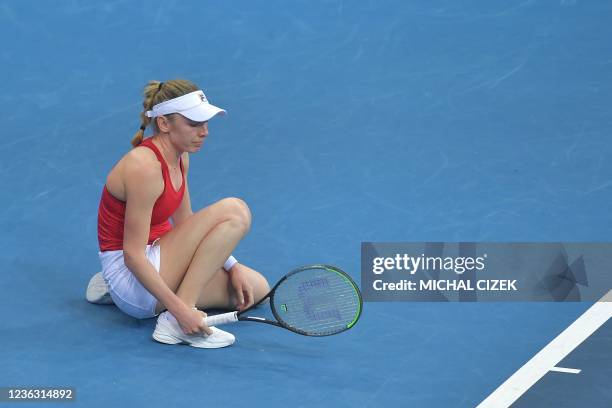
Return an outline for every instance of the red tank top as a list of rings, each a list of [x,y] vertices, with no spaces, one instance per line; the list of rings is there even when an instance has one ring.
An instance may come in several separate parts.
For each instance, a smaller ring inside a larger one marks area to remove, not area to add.
[[[164,189],[153,207],[148,242],[150,244],[173,228],[169,220],[170,216],[175,212],[182,202],[185,188],[185,181],[182,157],[179,162],[182,176],[181,186],[177,192],[171,181],[167,164],[157,147],[152,142],[152,138],[146,138],[140,145],[151,149],[155,154],[161,165],[164,184]],[[104,185],[99,207],[98,218],[98,238],[100,251],[123,250],[123,240],[126,203],[113,196]]]

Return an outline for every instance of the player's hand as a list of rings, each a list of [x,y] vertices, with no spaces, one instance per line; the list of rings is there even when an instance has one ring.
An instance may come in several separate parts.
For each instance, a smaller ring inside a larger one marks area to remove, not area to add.
[[[237,303],[236,306],[239,311],[243,310],[253,305],[254,299],[254,290],[247,278],[248,274],[247,272],[248,267],[239,263],[236,263],[229,272],[230,283],[234,291]]]
[[[205,324],[206,313],[202,311],[185,307],[181,312],[174,314],[184,333],[188,335],[208,335],[212,334],[212,330]]]

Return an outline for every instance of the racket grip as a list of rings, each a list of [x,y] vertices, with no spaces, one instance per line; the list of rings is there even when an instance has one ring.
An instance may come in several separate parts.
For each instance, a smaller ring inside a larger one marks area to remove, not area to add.
[[[237,312],[232,312],[205,317],[205,322],[207,326],[215,326],[220,325],[237,322],[238,321]]]

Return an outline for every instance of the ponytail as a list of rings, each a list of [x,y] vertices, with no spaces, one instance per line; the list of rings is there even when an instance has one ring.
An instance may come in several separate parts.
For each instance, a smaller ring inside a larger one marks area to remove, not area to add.
[[[151,118],[147,117],[146,111],[151,110],[154,105],[160,102],[156,102],[157,96],[162,88],[164,83],[156,80],[152,80],[145,86],[144,93],[144,99],[143,106],[144,110],[140,113],[141,125],[139,129],[136,133],[131,142],[132,146],[136,147],[142,143],[144,136],[144,132],[146,128],[151,122]]]

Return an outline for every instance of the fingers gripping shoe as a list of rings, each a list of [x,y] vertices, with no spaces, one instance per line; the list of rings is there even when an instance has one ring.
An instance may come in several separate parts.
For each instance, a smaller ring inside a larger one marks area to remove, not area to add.
[[[186,344],[193,347],[202,348],[220,348],[230,346],[235,342],[235,338],[232,334],[219,329],[215,327],[210,327],[213,332],[211,335],[188,335],[184,333],[175,318],[167,310],[159,315],[155,329],[152,335],[153,339],[161,343],[170,344]]]

